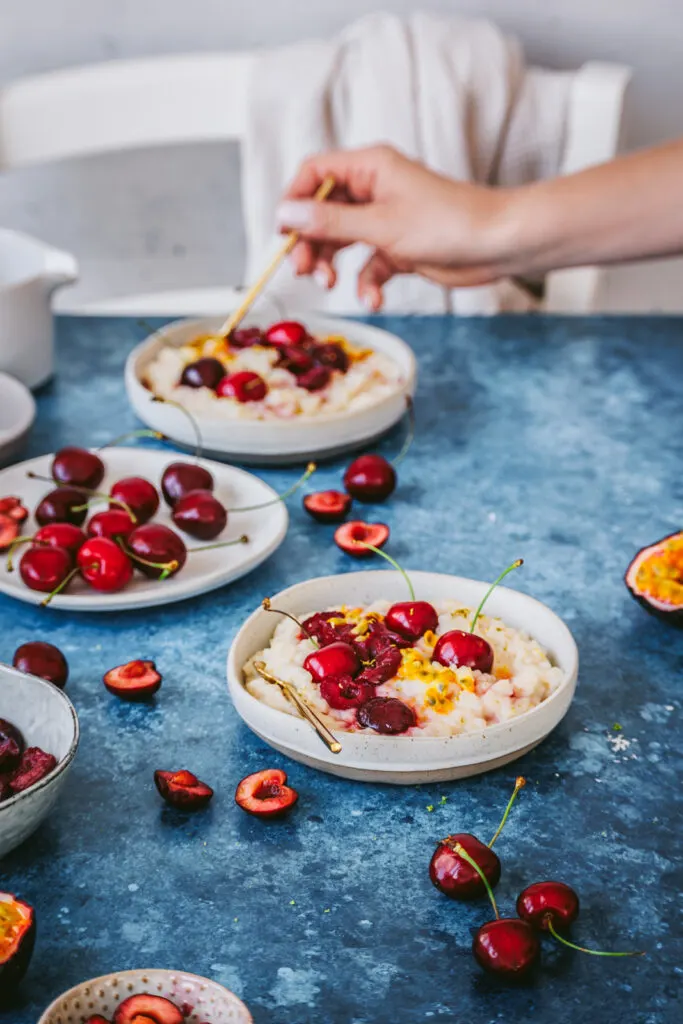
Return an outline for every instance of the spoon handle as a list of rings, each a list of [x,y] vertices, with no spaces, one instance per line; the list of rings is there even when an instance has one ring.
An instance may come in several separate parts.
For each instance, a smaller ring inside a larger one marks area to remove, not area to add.
[[[311,724],[321,739],[333,754],[341,753],[342,746],[312,708],[297,692],[292,684],[273,675],[267,670],[263,662],[255,662],[254,667],[261,677],[267,681],[279,686],[288,699],[294,704],[301,716]]]

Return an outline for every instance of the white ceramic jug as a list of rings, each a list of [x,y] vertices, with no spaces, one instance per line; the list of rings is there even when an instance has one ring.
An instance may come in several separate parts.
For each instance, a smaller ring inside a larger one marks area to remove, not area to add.
[[[75,281],[78,275],[77,263],[73,256],[50,247],[28,236],[6,229],[0,229],[0,370],[9,373],[31,388],[37,387],[51,377],[54,368],[53,321],[51,306],[51,295],[58,286]]]

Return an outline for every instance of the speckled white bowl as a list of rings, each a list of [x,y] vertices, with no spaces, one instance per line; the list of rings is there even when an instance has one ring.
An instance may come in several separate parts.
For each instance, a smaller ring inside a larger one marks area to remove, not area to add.
[[[375,440],[397,423],[406,412],[406,398],[414,393],[417,372],[415,356],[409,346],[397,336],[373,326],[353,321],[305,315],[302,319],[314,335],[342,334],[355,344],[380,351],[399,365],[403,382],[391,393],[368,407],[351,412],[335,412],[308,418],[253,420],[233,420],[207,415],[195,416],[201,431],[205,453],[220,459],[234,459],[254,464],[283,464],[333,456]],[[147,424],[183,446],[190,447],[196,443],[191,423],[182,411],[168,404],[153,402],[151,393],[143,384],[147,367],[164,345],[180,346],[201,335],[218,331],[224,318],[204,318],[174,322],[162,328],[135,348],[126,362],[125,381],[129,399],[137,415]],[[264,327],[269,321],[256,317],[244,322]]]
[[[77,749],[79,738],[79,725],[76,711],[67,696],[55,686],[40,678],[22,673],[4,664],[0,664],[0,717],[9,721],[21,731],[27,746],[38,746],[57,757],[58,764],[52,773],[28,789],[0,803],[0,857],[8,853],[33,833],[48,814],[64,786]]]
[[[244,687],[242,668],[248,659],[268,644],[275,626],[273,614],[260,608],[249,617],[233,641],[228,658],[228,686],[237,711],[251,729],[274,748],[303,763],[340,776],[358,780],[402,784],[418,784],[466,777],[499,767],[523,755],[543,740],[564,716],[572,700],[578,676],[578,652],[573,637],[564,622],[546,606],[521,592],[498,586],[487,603],[487,613],[502,618],[506,624],[529,633],[547,649],[554,663],[564,671],[564,681],[549,698],[532,710],[509,721],[478,731],[452,737],[388,736],[340,731],[336,735],[343,747],[341,754],[332,755],[305,720],[267,706],[252,696]],[[312,579],[289,588],[272,597],[274,606],[296,615],[340,605],[363,606],[377,600],[402,601],[407,599],[405,582],[398,573],[389,571],[366,571]],[[432,572],[409,572],[418,599],[436,601],[454,599],[466,606],[476,607],[490,584]]]
[[[236,996],[218,983],[196,975],[178,971],[151,969],[119,972],[86,981],[74,987],[57,998],[40,1017],[38,1024],[83,1024],[91,1015],[100,1014],[111,1020],[118,1004],[133,994],[149,993],[167,998],[181,1008],[186,1005],[194,1008],[186,1018],[186,1024],[253,1024],[253,1018],[244,1003]]]

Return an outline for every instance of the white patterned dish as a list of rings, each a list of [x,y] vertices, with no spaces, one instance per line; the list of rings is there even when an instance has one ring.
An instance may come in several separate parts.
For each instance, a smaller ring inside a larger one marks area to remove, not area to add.
[[[176,1003],[179,1008],[193,1008],[186,1018],[186,1024],[253,1024],[253,1018],[244,1003],[231,992],[214,981],[181,971],[151,969],[147,970],[133,970],[109,974],[83,982],[58,997],[44,1012],[36,1024],[83,1024],[91,1015],[100,1014],[110,1020],[118,1004],[131,995],[145,993],[162,996]]]
[[[0,663],[0,716],[15,725],[23,735],[27,747],[37,746],[56,757],[58,763],[54,771],[34,785],[0,804],[0,857],[11,851],[35,831],[50,811],[64,786],[77,749],[79,738],[79,725],[75,709],[66,695],[52,684],[40,678],[26,674]]]
[[[392,333],[359,322],[305,315],[302,320],[315,336],[343,334],[351,343],[383,353],[392,359],[400,368],[402,384],[374,405],[351,412],[340,412],[282,420],[229,420],[208,416],[196,416],[207,453],[223,459],[235,459],[257,464],[289,463],[331,457],[375,440],[397,423],[405,413],[407,397],[414,393],[416,378],[416,359],[408,345]],[[194,441],[191,425],[185,413],[172,406],[152,401],[152,394],[143,384],[146,369],[164,345],[180,346],[202,335],[217,331],[221,324],[221,318],[205,318],[174,322],[162,328],[135,348],[127,360],[125,374],[128,396],[137,414],[143,421],[183,446],[191,446]],[[268,326],[264,320],[256,320],[257,326]]]
[[[564,680],[552,695],[535,708],[508,721],[478,731],[449,737],[385,736],[340,732],[335,735],[342,744],[342,753],[335,755],[329,752],[306,721],[265,705],[244,689],[242,668],[247,660],[268,644],[274,630],[273,615],[259,608],[246,621],[232,643],[228,658],[228,686],[234,705],[246,724],[270,745],[296,760],[331,773],[356,780],[406,784],[443,781],[481,773],[513,761],[540,743],[563,718],[573,698],[578,674],[578,649],[567,627],[547,606],[522,593],[501,586],[494,591],[487,605],[487,614],[501,617],[506,624],[529,633],[546,649],[564,673]],[[365,606],[379,599],[397,601],[406,599],[405,580],[392,571],[366,571],[313,579],[289,588],[272,597],[273,605],[296,615],[340,605]],[[490,584],[431,572],[410,572],[418,599],[435,601],[453,599],[475,608]]]
[[[65,593],[56,596],[50,604],[51,608],[79,611],[105,612],[163,605],[208,592],[248,573],[271,555],[283,541],[288,527],[288,514],[283,502],[277,502],[266,509],[230,515],[227,526],[216,542],[247,535],[250,543],[188,555],[187,562],[178,574],[163,581],[152,580],[137,574],[127,587],[117,593],[103,594],[90,588],[81,580],[74,580]],[[106,493],[114,480],[140,474],[158,487],[165,467],[178,459],[178,453],[135,447],[108,448],[101,454],[108,471],[100,487]],[[276,491],[252,474],[231,466],[202,460],[216,480],[215,494],[230,507],[251,506],[277,498]],[[53,455],[36,458],[0,471],[0,495],[19,495],[29,509],[33,509],[51,488],[49,483],[27,478],[27,470],[48,477]],[[0,592],[32,604],[40,604],[45,595],[31,590],[23,584],[18,572],[8,573],[5,558],[0,558]],[[154,521],[173,527],[170,512],[163,499]],[[23,533],[28,536],[35,532],[36,525],[32,515],[24,525]],[[189,550],[203,544],[181,533]],[[107,508],[104,503],[92,511]]]

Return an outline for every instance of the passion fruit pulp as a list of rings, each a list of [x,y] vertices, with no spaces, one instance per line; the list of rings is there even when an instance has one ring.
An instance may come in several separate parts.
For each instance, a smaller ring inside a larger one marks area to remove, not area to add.
[[[625,583],[631,594],[647,611],[664,619],[679,627],[683,627],[683,530],[669,535],[654,543],[640,550],[630,564],[625,575]]]
[[[36,930],[35,912],[31,906],[10,893],[0,892],[0,1003],[4,994],[9,994],[20,982],[25,974],[30,962],[34,947]]]

